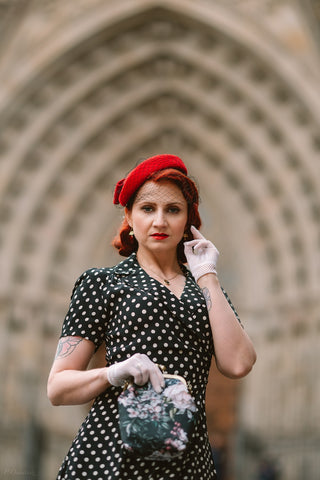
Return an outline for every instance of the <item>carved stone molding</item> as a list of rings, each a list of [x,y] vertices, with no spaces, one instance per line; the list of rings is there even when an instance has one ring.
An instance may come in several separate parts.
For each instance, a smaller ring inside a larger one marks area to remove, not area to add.
[[[276,360],[287,369],[290,382],[295,374],[292,357],[281,345],[297,345],[299,362],[308,348],[308,339],[318,333],[316,314],[318,304],[320,228],[320,179],[319,174],[320,128],[320,102],[316,78],[278,45],[277,39],[247,14],[250,2],[237,2],[237,9],[224,2],[177,0],[157,2],[153,0],[110,2],[79,2],[71,13],[72,2],[40,2],[24,23],[21,32],[35,32],[20,50],[0,92],[0,306],[5,319],[0,337],[11,339],[6,347],[10,358],[16,358],[19,349],[25,349],[32,369],[38,361],[46,369],[56,332],[75,278],[87,267],[115,263],[119,258],[109,245],[124,212],[111,204],[113,186],[138,161],[156,152],[167,151],[181,155],[200,185],[201,209],[205,232],[221,249],[220,271],[222,284],[233,291],[232,296],[244,315],[244,322],[261,350],[267,353],[246,391],[242,417],[248,425],[258,429],[277,424],[276,414],[259,419],[259,405],[289,400],[284,388],[250,401],[250,394],[265,377],[270,381]],[[35,347],[34,359],[27,347],[38,327],[43,344]],[[311,354],[298,375],[303,376],[314,358]],[[292,409],[286,418],[287,435],[294,413]],[[291,406],[301,410],[302,394]],[[279,369],[276,376],[277,386],[285,380]],[[9,391],[12,382],[3,370]],[[269,0],[263,6],[271,9],[273,4]],[[52,16],[51,29],[44,29]],[[10,367],[17,372],[17,362]]]
[[[77,245],[88,255],[102,233],[100,227],[90,241],[84,234],[89,220],[100,226],[94,215],[106,216],[103,192],[111,188],[117,177],[109,175],[116,164],[125,171],[131,165],[120,167],[130,153],[130,159],[146,150],[156,149],[159,141],[168,148],[172,142],[188,158],[191,151],[197,151],[199,158],[211,165],[213,177],[222,177],[228,191],[239,198],[245,216],[252,224],[252,240],[256,237],[263,246],[265,262],[270,272],[269,293],[294,295],[294,291],[316,281],[318,273],[310,260],[313,245],[317,244],[319,206],[317,178],[313,159],[319,148],[317,121],[301,91],[299,96],[293,82],[277,72],[267,58],[261,58],[230,36],[222,35],[220,29],[201,29],[198,22],[169,10],[155,13],[149,9],[128,24],[124,22],[114,31],[109,29],[85,41],[63,55],[25,85],[10,107],[11,111],[3,111],[0,144],[4,158],[3,169],[1,218],[7,227],[2,229],[3,252],[7,275],[15,285],[44,288],[60,267],[59,262],[74,264],[73,256],[77,254]],[[310,231],[307,240],[298,232]],[[84,204],[89,215],[83,214]]]

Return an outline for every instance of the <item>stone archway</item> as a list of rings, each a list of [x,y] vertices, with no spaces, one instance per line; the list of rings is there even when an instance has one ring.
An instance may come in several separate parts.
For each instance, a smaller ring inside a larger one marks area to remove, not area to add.
[[[18,374],[19,362],[15,360],[3,376],[5,382],[26,373],[32,378],[37,378],[39,358],[47,371],[57,333],[57,319],[62,317],[74,278],[84,269],[94,264],[113,263],[117,257],[107,248],[122,213],[110,203],[113,184],[132,167],[132,163],[150,154],[166,150],[181,155],[200,184],[205,231],[222,247],[221,278],[242,314],[243,320],[265,357],[257,368],[267,382],[275,375],[268,364],[270,348],[280,364],[286,361],[279,338],[288,346],[303,322],[304,303],[309,301],[309,317],[301,338],[307,340],[314,328],[319,276],[319,226],[320,208],[318,167],[320,110],[315,88],[303,78],[296,65],[283,55],[268,36],[226,7],[199,2],[140,2],[128,1],[111,7],[97,6],[35,48],[33,56],[24,60],[0,101],[1,113],[0,149],[2,158],[0,199],[2,281],[0,285],[3,309],[8,318],[3,337],[11,332],[5,355],[14,359],[20,348],[25,348],[26,361],[22,373]],[[265,423],[271,421],[277,432],[278,415],[260,418],[258,406],[278,399],[270,393],[256,401],[253,394],[263,382],[253,375],[243,392],[244,404],[240,417],[241,428],[255,431],[269,443],[275,436]],[[26,337],[34,347],[32,354],[25,346]],[[37,397],[37,402],[45,416],[46,407]],[[277,385],[281,384],[283,376],[276,377]],[[42,331],[41,343],[37,332]]]

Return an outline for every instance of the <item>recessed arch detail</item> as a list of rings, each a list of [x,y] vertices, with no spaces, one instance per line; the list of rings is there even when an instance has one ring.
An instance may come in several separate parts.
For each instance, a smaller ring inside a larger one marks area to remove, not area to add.
[[[293,426],[298,413],[305,410],[305,398],[312,398],[314,364],[318,365],[315,344],[318,334],[320,222],[319,130],[320,118],[318,87],[314,78],[306,79],[302,68],[254,21],[230,7],[233,3],[198,0],[131,0],[102,2],[97,0],[67,23],[52,28],[42,42],[21,48],[21,60],[6,77],[0,93],[0,305],[3,313],[2,338],[8,339],[3,372],[4,384],[11,388],[12,377],[25,387],[24,371],[39,379],[40,364],[44,371],[51,361],[57,334],[74,279],[87,267],[115,263],[120,257],[108,247],[124,212],[111,204],[113,186],[135,163],[152,154],[167,151],[178,154],[187,162],[190,174],[198,180],[203,201],[200,207],[205,230],[221,250],[219,278],[236,303],[247,330],[257,345],[259,363],[242,392],[244,401],[239,410],[244,427],[256,431],[265,440],[278,448],[283,426],[302,439],[304,430]],[[303,382],[310,381],[310,391],[300,397],[292,396],[286,380],[294,380],[300,371]],[[290,407],[281,420],[272,405],[281,403]],[[294,470],[300,459],[290,447],[288,465]],[[23,357],[23,370],[15,362]],[[269,380],[272,388],[264,392]],[[261,419],[261,407],[266,414]]]
[[[277,52],[259,42],[254,53],[249,50],[250,41],[245,30],[246,18],[234,25],[232,15],[222,19],[220,5],[204,18],[204,8],[187,2],[182,12],[176,5],[157,7],[156,2],[146,2],[142,8],[125,9],[126,14],[121,16],[121,8],[108,15],[103,24],[103,15],[95,19],[100,24],[90,33],[93,23],[87,22],[81,38],[75,35],[73,45],[69,34],[69,43],[60,39],[59,49],[50,44],[55,53],[47,65],[42,64],[41,73],[36,82],[26,83],[17,98],[25,108],[12,108],[3,135],[3,150],[10,153],[1,185],[3,198],[2,219],[6,224],[7,266],[16,265],[9,276],[22,284],[29,281],[23,266],[32,247],[31,232],[39,224],[45,225],[45,216],[61,214],[64,219],[49,222],[52,226],[67,223],[70,215],[77,217],[83,210],[81,201],[76,201],[71,189],[81,183],[81,170],[77,171],[77,165],[93,175],[94,168],[88,167],[89,155],[96,168],[104,163],[102,148],[108,152],[110,165],[117,163],[119,151],[115,144],[122,140],[121,130],[126,131],[127,140],[136,136],[133,118],[138,122],[151,117],[150,110],[154,111],[154,121],[160,132],[166,128],[185,138],[188,133],[203,156],[211,158],[223,173],[227,188],[237,191],[245,210],[256,217],[256,231],[265,243],[266,258],[274,271],[271,283],[277,278],[276,290],[280,291],[289,272],[313,283],[318,273],[302,271],[319,236],[316,224],[319,201],[317,193],[319,185],[314,162],[306,160],[306,151],[311,150],[310,125],[315,120],[306,98],[296,96],[291,79],[276,62],[272,69],[268,62],[276,60]],[[296,232],[311,227],[314,234],[313,243],[308,245]],[[62,207],[54,209],[54,200],[64,188],[70,192]],[[272,195],[279,211],[266,211],[266,200],[269,208]],[[22,133],[10,148],[5,142],[16,137],[18,130]],[[279,230],[269,225],[275,220],[274,213],[278,216]],[[169,123],[165,112],[169,109],[171,116],[179,112]],[[58,227],[56,240],[47,242],[47,250],[59,239]],[[302,190],[298,203],[294,192],[297,188]],[[277,179],[285,175],[288,180],[287,185]],[[180,40],[182,36],[189,41],[187,48]],[[27,194],[32,177],[35,186]],[[49,269],[50,254],[43,263]],[[38,85],[35,92],[28,86],[32,83]],[[263,51],[265,55],[262,61],[256,56]],[[288,268],[281,269],[282,261],[288,264]],[[86,186],[95,184],[94,177]],[[135,42],[135,49],[130,49],[131,42]],[[281,256],[281,250],[286,250],[286,256]],[[166,41],[158,41],[165,34]],[[250,169],[250,177],[243,181]]]

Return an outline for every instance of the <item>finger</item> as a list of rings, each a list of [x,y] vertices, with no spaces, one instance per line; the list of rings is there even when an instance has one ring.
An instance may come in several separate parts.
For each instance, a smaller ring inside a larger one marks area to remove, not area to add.
[[[136,354],[135,356],[134,371],[134,380],[137,385],[143,385],[147,383],[149,379],[151,370],[156,368],[155,364],[145,355],[143,354]]]
[[[144,371],[142,369],[140,366],[136,366],[133,375],[134,383],[137,385],[141,386],[147,383],[149,375]]]
[[[196,227],[192,225],[190,229],[192,234],[193,234],[194,239],[203,239],[205,238]]]
[[[150,381],[154,390],[158,393],[162,393],[161,392],[165,385],[164,379],[163,375],[158,367],[156,367],[156,368],[150,371]]]
[[[211,246],[210,242],[204,238],[200,239],[196,239],[185,243],[185,247],[190,250],[192,250],[192,253],[197,255],[201,253],[201,251]]]
[[[194,254],[197,254],[195,255],[202,253],[204,249],[209,248],[210,244],[207,240],[203,239],[201,240],[197,240],[197,243],[194,245],[192,249]]]
[[[133,373],[134,381],[137,385],[143,385],[148,382],[149,376],[149,367],[143,359],[141,359],[136,362],[134,366],[134,369]]]
[[[195,246],[199,241],[199,239],[195,239],[187,242],[184,242],[184,246],[187,247],[191,248]]]

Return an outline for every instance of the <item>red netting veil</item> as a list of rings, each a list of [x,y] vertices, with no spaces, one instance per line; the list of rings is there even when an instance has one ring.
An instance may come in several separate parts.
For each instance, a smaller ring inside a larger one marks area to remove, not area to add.
[[[178,260],[185,264],[186,260],[184,253],[183,242],[194,239],[190,230],[191,224],[198,228],[202,225],[198,210],[199,196],[197,187],[195,183],[188,175],[187,167],[177,155],[161,154],[149,158],[139,164],[124,178],[119,181],[115,188],[113,200],[113,204],[120,204],[130,210],[133,204],[140,187],[147,181],[151,181],[158,185],[165,180],[174,183],[181,191],[188,205],[188,217],[183,238],[177,247],[177,252]],[[131,230],[125,217],[118,234],[113,241],[113,246],[118,250],[120,255],[129,256],[138,249],[138,244],[134,236],[129,235]]]

